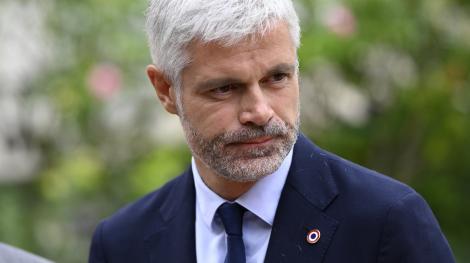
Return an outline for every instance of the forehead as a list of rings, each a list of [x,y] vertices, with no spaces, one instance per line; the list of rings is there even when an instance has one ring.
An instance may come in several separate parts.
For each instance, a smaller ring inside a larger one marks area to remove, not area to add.
[[[289,32],[287,25],[284,23],[278,23],[273,29],[262,36],[254,36],[248,37],[235,44],[227,46],[219,42],[202,43],[198,41],[193,41],[189,46],[187,50],[190,58],[190,64],[182,71],[183,82],[190,77],[194,81],[205,78],[209,78],[214,75],[223,74],[246,74],[247,69],[253,72],[266,70],[274,65],[283,63],[290,64],[295,64],[296,60],[296,49]]]

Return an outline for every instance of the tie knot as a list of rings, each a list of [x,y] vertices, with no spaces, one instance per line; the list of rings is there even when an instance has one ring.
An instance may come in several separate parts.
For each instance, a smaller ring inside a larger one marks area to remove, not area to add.
[[[221,219],[224,226],[227,234],[233,236],[242,236],[242,229],[243,215],[246,209],[237,203],[231,203],[225,202],[218,208],[217,213]]]

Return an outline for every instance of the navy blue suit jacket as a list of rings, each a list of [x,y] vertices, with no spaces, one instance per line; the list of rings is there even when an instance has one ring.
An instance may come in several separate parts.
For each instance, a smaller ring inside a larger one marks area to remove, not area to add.
[[[301,135],[295,145],[292,164],[278,206],[266,255],[265,262],[364,263],[374,262],[381,263],[441,263],[454,262],[451,250],[431,210],[422,197],[409,187],[390,178],[342,159],[317,147]],[[100,223],[95,232],[91,247],[89,262],[155,262],[174,263],[196,262],[195,241],[195,191],[191,169],[171,181],[158,190],[119,211],[114,215]],[[318,229],[321,233],[320,240],[313,245],[306,242],[306,234],[313,229]]]

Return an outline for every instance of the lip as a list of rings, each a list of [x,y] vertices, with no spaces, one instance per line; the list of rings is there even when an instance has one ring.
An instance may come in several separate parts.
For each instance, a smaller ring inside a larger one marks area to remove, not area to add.
[[[246,141],[242,141],[235,144],[242,145],[259,145],[264,144],[269,142],[274,138],[269,136],[263,136],[265,137],[261,137],[252,139]]]

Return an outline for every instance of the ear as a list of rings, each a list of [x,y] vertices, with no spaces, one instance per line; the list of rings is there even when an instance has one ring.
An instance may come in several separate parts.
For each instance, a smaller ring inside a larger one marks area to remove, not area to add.
[[[155,65],[148,65],[146,70],[148,77],[154,88],[159,99],[166,111],[173,114],[177,114],[176,94],[174,88],[164,75],[162,71],[155,67]]]

